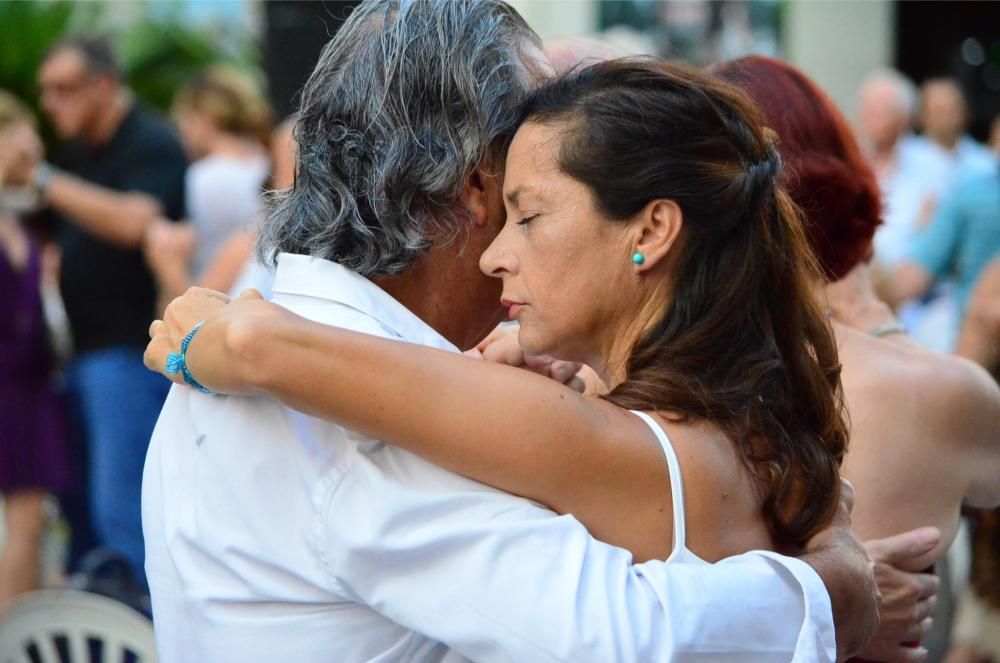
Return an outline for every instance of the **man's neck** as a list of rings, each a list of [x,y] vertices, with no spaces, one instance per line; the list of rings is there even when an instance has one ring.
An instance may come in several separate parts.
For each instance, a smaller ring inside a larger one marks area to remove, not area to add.
[[[839,281],[827,285],[821,301],[825,300],[834,320],[853,328],[867,333],[878,326],[897,323],[897,319],[891,308],[879,298],[873,285],[869,267],[863,264],[857,266],[849,274]]]
[[[131,109],[133,104],[132,94],[122,89],[110,101],[108,106],[96,121],[91,131],[87,134],[86,139],[89,144],[94,147],[99,147],[109,143]]]
[[[487,320],[476,300],[478,296],[474,289],[468,288],[469,275],[462,272],[462,261],[441,249],[432,248],[429,253],[419,258],[400,275],[372,279],[375,283],[438,333],[461,350],[468,349],[487,335],[500,320],[499,316],[494,319]],[[497,293],[491,305],[499,313],[500,288],[497,280]],[[482,317],[482,325],[477,324]]]
[[[960,137],[958,134],[953,136],[938,136],[932,137],[933,142],[947,152],[953,152],[957,147]]]
[[[899,142],[898,140],[890,144],[880,145],[875,145],[872,154],[872,163],[878,175],[882,176],[891,172],[895,168],[897,157],[897,150]]]
[[[243,160],[249,160],[263,155],[263,149],[259,144],[247,138],[223,132],[219,132],[212,141],[208,152],[210,155],[230,157]]]

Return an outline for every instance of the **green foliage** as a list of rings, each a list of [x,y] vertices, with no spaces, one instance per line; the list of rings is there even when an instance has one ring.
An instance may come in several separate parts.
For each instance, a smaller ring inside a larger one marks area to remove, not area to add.
[[[60,38],[74,34],[103,34],[112,38],[122,59],[128,83],[145,104],[162,111],[167,110],[177,88],[206,66],[216,62],[238,60],[237,65],[253,67],[259,59],[255,45],[246,36],[215,28],[193,27],[183,21],[178,11],[162,11],[164,4],[160,2],[156,12],[148,2],[82,2],[70,0],[0,0],[0,88],[10,91],[37,108],[36,76],[42,57],[50,46]],[[134,20],[123,25],[120,15],[124,9]]]
[[[96,3],[75,3],[70,0],[57,0],[53,2],[32,2],[20,0],[0,1],[0,88],[13,93],[33,106],[37,106],[37,89],[35,81],[38,66],[47,49],[63,35],[96,29],[103,7]]]
[[[182,22],[178,16],[169,14],[153,21],[137,23],[122,35],[117,43],[126,68],[129,85],[147,105],[163,110],[168,109],[177,89],[205,67],[213,63],[226,62],[240,66],[253,66],[258,59],[255,51],[246,39],[234,41],[232,32],[223,33],[216,29],[194,29]],[[231,49],[224,48],[223,44],[231,44]]]

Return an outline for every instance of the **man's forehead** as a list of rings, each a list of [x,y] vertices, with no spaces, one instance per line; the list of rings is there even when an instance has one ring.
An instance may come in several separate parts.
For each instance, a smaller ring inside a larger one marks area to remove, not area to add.
[[[85,71],[85,67],[82,55],[72,48],[62,48],[49,55],[43,62],[39,71],[39,78],[43,78],[48,75],[57,75],[61,76],[68,75],[76,75],[81,74]]]

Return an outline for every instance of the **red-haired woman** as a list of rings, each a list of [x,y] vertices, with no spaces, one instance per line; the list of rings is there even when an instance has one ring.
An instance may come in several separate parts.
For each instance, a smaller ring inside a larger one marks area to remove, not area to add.
[[[1000,391],[987,373],[971,362],[922,349],[908,339],[871,288],[865,263],[871,253],[872,237],[881,217],[877,184],[845,120],[825,93],[803,74],[780,60],[754,56],[716,66],[714,75],[740,87],[759,106],[766,124],[780,135],[779,149],[787,168],[782,182],[802,211],[810,241],[834,293],[829,296],[842,367],[842,379],[851,428],[851,445],[841,473],[854,484],[858,500],[852,517],[855,529],[863,539],[888,536],[920,526],[933,525],[941,530],[941,543],[921,561],[929,565],[944,555],[956,534],[962,502],[986,508],[1000,504]]]

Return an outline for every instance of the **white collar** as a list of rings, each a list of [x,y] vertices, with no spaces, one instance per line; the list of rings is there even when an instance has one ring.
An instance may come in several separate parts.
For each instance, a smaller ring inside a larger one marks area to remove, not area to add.
[[[390,295],[368,279],[334,262],[299,254],[279,253],[273,288],[274,293],[312,297],[342,304],[374,319],[391,334],[407,341],[459,353],[459,349]]]

